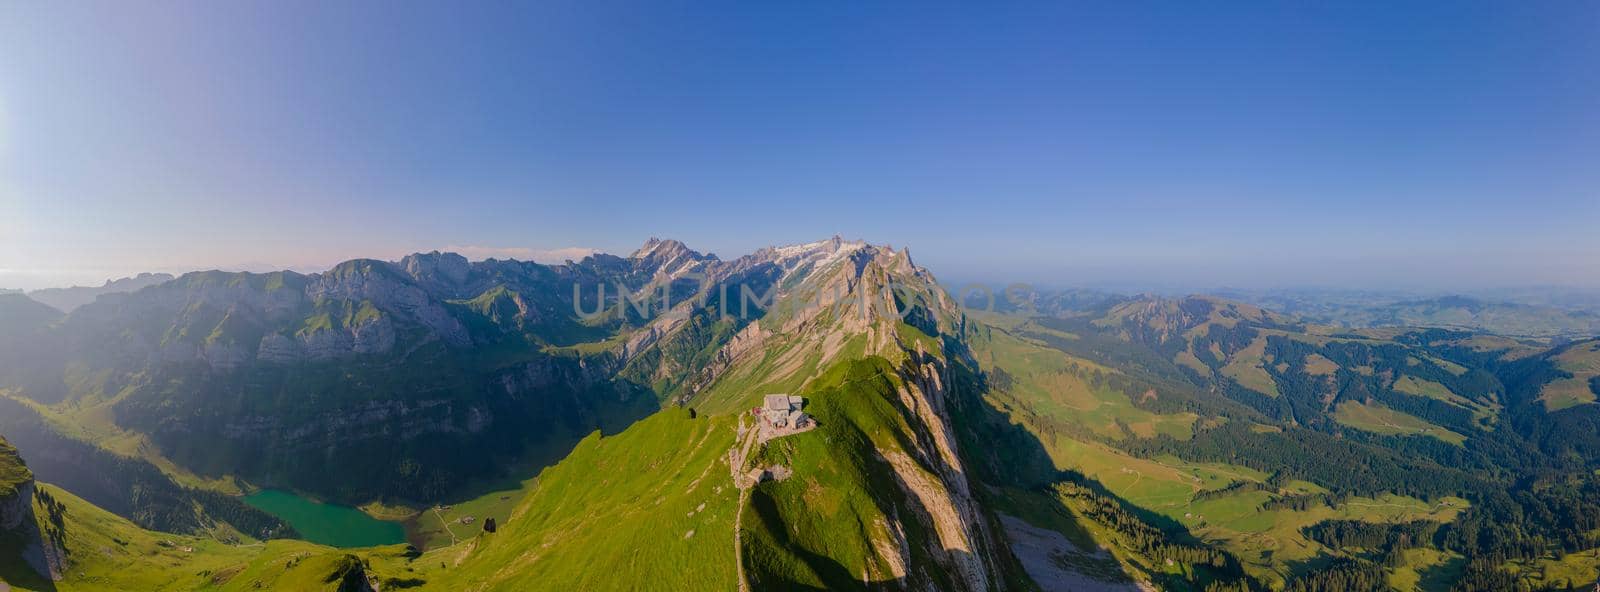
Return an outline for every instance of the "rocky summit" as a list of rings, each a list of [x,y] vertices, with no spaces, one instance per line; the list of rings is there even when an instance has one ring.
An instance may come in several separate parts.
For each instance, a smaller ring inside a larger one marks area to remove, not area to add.
[[[725,259],[654,237],[626,257],[600,254],[557,265],[426,252],[391,261],[353,259],[316,274],[193,272],[130,291],[106,293],[65,313],[15,293],[0,296],[0,432],[16,446],[0,448],[0,507],[6,583],[25,589],[501,589],[1320,590],[1452,575],[1459,582],[1499,581],[1486,556],[1581,573],[1591,548],[1600,506],[1596,341],[1514,338],[1461,329],[1334,326],[1222,297],[1005,292],[999,302],[958,302],[905,250],[835,237]]]

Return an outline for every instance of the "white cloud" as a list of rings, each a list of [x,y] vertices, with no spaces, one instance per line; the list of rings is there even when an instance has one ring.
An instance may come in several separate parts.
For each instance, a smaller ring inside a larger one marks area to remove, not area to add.
[[[512,259],[550,264],[558,264],[570,260],[577,261],[587,256],[600,252],[598,249],[586,247],[567,247],[551,249],[539,249],[524,247],[496,247],[472,245],[451,245],[439,250],[458,253],[473,261],[491,258],[502,259]]]

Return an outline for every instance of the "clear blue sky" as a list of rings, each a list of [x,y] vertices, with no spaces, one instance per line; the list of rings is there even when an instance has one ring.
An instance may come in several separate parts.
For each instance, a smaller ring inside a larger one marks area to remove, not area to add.
[[[881,3],[875,2],[575,3],[516,9],[379,2],[9,2],[0,7],[0,287],[86,281],[139,270],[251,265],[314,267],[357,256],[387,257],[450,245],[477,254],[532,254],[576,246],[625,253],[650,236],[674,237],[725,256],[837,234],[905,246],[941,276],[1070,284],[1473,286],[1540,283],[1596,284],[1600,275],[1600,4],[1586,2],[1286,3]]]

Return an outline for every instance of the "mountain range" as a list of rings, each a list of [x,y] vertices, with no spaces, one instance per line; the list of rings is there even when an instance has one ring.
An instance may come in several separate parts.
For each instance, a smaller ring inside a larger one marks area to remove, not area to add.
[[[164,273],[142,273],[135,276],[109,280],[99,287],[78,286],[63,288],[50,288],[34,290],[27,293],[30,298],[64,312],[69,312],[93,301],[101,295],[136,291],[145,287],[163,283],[174,279],[172,275]]]
[[[1385,317],[1267,307],[1217,296],[1161,297],[1072,292],[990,309],[954,299],[907,251],[835,238],[722,260],[672,240],[651,239],[628,256],[597,254],[561,266],[420,252],[397,261],[350,260],[318,274],[194,272],[55,308],[18,293],[0,298],[0,575],[18,589],[428,589],[1439,590],[1564,589],[1600,579],[1600,340],[1495,331],[1504,318],[1473,302],[1410,303]],[[350,546],[320,537],[328,525],[258,501],[264,491],[403,524],[404,540]],[[812,428],[776,437],[751,410],[773,392],[801,397]],[[1471,322],[1445,324],[1454,309],[1472,310]]]

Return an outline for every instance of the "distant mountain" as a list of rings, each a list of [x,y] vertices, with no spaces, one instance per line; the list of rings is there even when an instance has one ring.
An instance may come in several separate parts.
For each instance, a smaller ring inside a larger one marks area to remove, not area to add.
[[[473,263],[449,253],[416,254],[397,262],[354,260],[317,275],[197,272],[139,292],[105,296],[53,323],[33,343],[56,358],[30,367],[56,381],[12,382],[19,396],[82,421],[111,417],[122,431],[151,438],[163,458],[199,475],[225,474],[350,502],[436,500],[531,457],[547,468],[523,515],[542,517],[511,523],[445,572],[418,561],[417,573],[439,590],[481,586],[595,589],[848,587],[865,579],[918,589],[973,590],[1012,588],[1025,577],[1003,548],[999,522],[978,503],[961,447],[978,445],[954,436],[955,385],[977,380],[961,363],[962,312],[908,252],[837,239],[766,249],[729,261],[698,253],[679,242],[653,239],[625,258],[602,254],[559,266],[495,260]],[[819,427],[814,432],[762,445],[746,411],[771,391],[799,394]],[[570,559],[507,572],[506,562],[554,537],[569,540],[554,552]],[[685,559],[628,571],[591,569],[597,557],[618,565],[646,547]],[[830,520],[811,519],[812,506],[829,508]],[[575,506],[565,492],[592,500]]]
[[[1347,291],[1296,290],[1259,292],[1239,291],[1221,291],[1220,295],[1301,317],[1316,323],[1352,328],[1383,327],[1431,327],[1483,331],[1502,335],[1522,337],[1568,337],[1577,338],[1600,335],[1600,314],[1592,310],[1484,299],[1457,295],[1429,297],[1400,297],[1387,293]]]
[[[1018,590],[1377,590],[1422,578],[1432,590],[1560,589],[1591,584],[1600,548],[1600,340],[1530,340],[1446,328],[1330,326],[1254,304],[1213,296],[1126,296],[1084,291],[1024,295],[982,315],[962,306],[904,251],[836,238],[723,259],[655,238],[626,256],[598,254],[561,266],[420,252],[397,261],[351,260],[319,274],[196,272],[133,292],[107,295],[64,315],[18,295],[1,300],[0,375],[0,426],[53,502],[36,502],[31,520],[46,541],[65,541],[61,589],[308,589],[527,590],[693,589]],[[298,534],[229,495],[271,487],[407,520],[412,545],[339,549],[279,538]],[[778,393],[800,397],[811,424],[798,434],[766,424],[751,408]],[[486,490],[509,477],[521,487]]]
[[[667,405],[690,399],[708,389],[752,351],[775,355],[775,332],[822,321],[805,307],[775,308],[770,300],[789,293],[829,299],[883,285],[888,274],[918,278],[908,256],[870,245],[834,239],[805,245],[769,248],[729,262],[699,253],[676,241],[652,240],[627,257],[599,254],[566,266],[493,259],[474,263],[451,253],[416,253],[397,262],[355,259],[318,274],[196,272],[134,292],[106,294],[58,319],[31,308],[27,330],[0,335],[1,367],[11,374],[0,385],[41,404],[73,403],[77,413],[104,413],[121,428],[148,435],[162,455],[200,474],[238,474],[257,484],[289,487],[355,503],[389,495],[431,501],[472,479],[493,477],[520,458],[558,459],[593,429],[615,431]],[[862,320],[839,316],[833,336],[807,325],[819,340],[808,352],[873,351],[893,341],[888,333],[863,333]],[[812,371],[813,364],[801,358],[760,373],[773,380]]]
[[[27,293],[31,298],[64,312],[70,312],[79,307],[92,302],[101,295],[136,291],[143,288],[172,280],[174,276],[164,273],[142,273],[136,276],[110,280],[98,287],[77,286],[66,288],[54,288],[35,290]]]
[[[1093,289],[1041,289],[1025,285],[997,286],[966,285],[951,288],[962,290],[963,305],[970,310],[1006,314],[1051,315],[1068,315],[1099,308],[1111,303],[1129,300],[1129,296]]]

